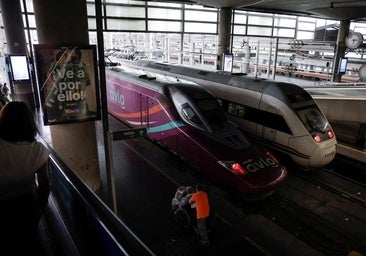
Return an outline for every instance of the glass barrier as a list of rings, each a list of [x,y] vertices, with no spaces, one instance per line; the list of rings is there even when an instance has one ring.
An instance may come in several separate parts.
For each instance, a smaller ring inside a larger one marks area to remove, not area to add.
[[[69,169],[66,165],[53,154],[51,154],[49,161],[51,192],[48,205],[43,218],[50,233],[53,245],[58,250],[62,250],[63,255],[155,255],[150,250],[104,203],[100,198],[81,181],[76,174]]]

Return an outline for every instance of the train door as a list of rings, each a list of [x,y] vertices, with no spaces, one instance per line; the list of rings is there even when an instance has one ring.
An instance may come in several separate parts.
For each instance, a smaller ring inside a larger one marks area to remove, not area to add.
[[[266,139],[271,141],[275,141],[276,137],[276,131],[273,127],[269,126],[262,126],[261,136]],[[278,110],[276,108],[272,107],[267,107],[266,111],[270,113],[277,114],[278,112]],[[273,120],[274,122],[276,121],[274,120]],[[268,123],[270,123],[269,121]]]
[[[149,105],[153,104],[152,103],[150,98],[144,95],[140,94],[140,123],[141,127],[149,128]]]

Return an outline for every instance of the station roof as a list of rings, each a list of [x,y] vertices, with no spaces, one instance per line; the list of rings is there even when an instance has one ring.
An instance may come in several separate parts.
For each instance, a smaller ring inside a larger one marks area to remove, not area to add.
[[[283,14],[305,16],[327,19],[338,20],[366,21],[366,0],[203,0],[179,1],[177,2],[193,2],[208,6],[219,8],[228,7],[234,7],[237,9],[252,11],[274,13]]]

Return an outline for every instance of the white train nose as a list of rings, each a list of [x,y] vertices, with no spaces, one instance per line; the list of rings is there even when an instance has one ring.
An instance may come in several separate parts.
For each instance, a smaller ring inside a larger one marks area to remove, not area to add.
[[[319,167],[323,166],[330,163],[334,158],[336,154],[336,144],[333,139],[331,140],[325,141],[319,144],[319,146],[315,148],[314,152],[311,154],[310,161],[310,166]]]

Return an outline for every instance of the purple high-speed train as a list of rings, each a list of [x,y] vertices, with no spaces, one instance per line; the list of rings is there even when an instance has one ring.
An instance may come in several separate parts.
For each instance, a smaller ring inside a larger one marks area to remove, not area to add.
[[[147,137],[152,140],[164,146],[169,150],[177,155],[189,165],[205,175],[228,188],[233,189],[248,197],[265,196],[269,195],[287,178],[287,171],[271,153],[249,139],[230,121],[226,117],[217,99],[204,88],[195,83],[126,67],[106,68],[108,112],[129,126],[135,128],[147,128]]]

